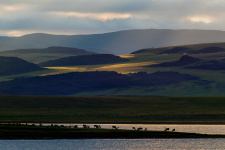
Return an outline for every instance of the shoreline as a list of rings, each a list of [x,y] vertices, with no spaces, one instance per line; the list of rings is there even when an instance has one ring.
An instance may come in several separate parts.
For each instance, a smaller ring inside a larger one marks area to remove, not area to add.
[[[167,131],[137,130],[114,129],[94,128],[79,128],[60,126],[46,126],[20,125],[12,124],[10,125],[0,125],[0,140],[43,140],[66,139],[151,139],[158,138],[165,139],[172,138],[170,139],[181,138],[225,138],[225,135],[221,135],[201,134],[196,133],[176,132]]]
[[[118,122],[108,121],[88,122],[90,121],[86,122],[55,122],[35,121],[24,122],[16,121],[0,121],[0,124],[23,124],[27,123],[31,124],[33,123],[50,124],[160,124],[183,125],[225,125],[225,122],[216,122],[204,121],[206,122],[200,121],[186,121],[182,122],[178,121],[160,121],[142,122]]]

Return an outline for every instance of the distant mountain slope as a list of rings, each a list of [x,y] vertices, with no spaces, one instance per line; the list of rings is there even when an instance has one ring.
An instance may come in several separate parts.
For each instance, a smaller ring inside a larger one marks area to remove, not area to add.
[[[0,82],[0,94],[21,95],[69,95],[85,91],[94,91],[105,90],[115,88],[128,88],[134,86],[142,86],[146,87],[150,86],[169,85],[183,82],[193,80],[197,80],[199,78],[185,74],[181,74],[176,72],[158,72],[151,74],[143,73],[145,72],[126,75],[121,74],[114,72],[109,72],[105,71],[101,72],[97,71],[95,72],[76,72],[64,74],[55,75],[38,77],[27,78],[17,79],[10,81],[4,82]],[[131,93],[134,95],[136,93]]]
[[[37,33],[35,34],[31,34],[19,37],[0,37],[0,50],[24,49],[31,48],[45,48],[51,46],[56,46],[73,47],[85,49],[89,51],[100,53],[110,53],[118,55],[119,54],[127,54],[139,49],[154,47],[161,47],[170,46],[191,44],[204,43],[221,42],[225,42],[225,31],[209,30],[179,30],[157,29],[147,29],[145,30],[130,30],[114,32],[102,34],[82,35],[54,35]]]
[[[41,68],[37,65],[33,64],[18,58],[14,57],[4,57],[0,56],[0,76],[12,75],[24,73],[29,72],[41,70],[43,70],[43,68]]]
[[[67,66],[82,65],[93,65],[104,64],[115,63],[124,62],[128,61],[128,59],[117,56],[110,54],[94,54],[96,55],[92,55],[74,56],[69,57],[53,60],[52,60],[45,62],[40,63],[39,65],[43,67],[63,66]]]
[[[152,48],[143,49],[132,52],[131,54],[138,54],[152,52],[158,54],[205,54],[210,53],[225,52],[225,42],[221,42],[223,43],[211,43],[193,44],[189,45],[173,46],[168,47]]]
[[[183,55],[185,56],[182,56],[179,60],[170,62],[165,62],[160,64],[150,65],[150,67],[176,67],[188,65],[195,63],[201,60],[197,58],[195,58],[187,55]]]
[[[72,56],[85,55],[97,54],[93,52],[89,52],[82,49],[73,48],[65,47],[61,47],[57,46],[59,47],[50,47],[42,49],[23,49],[11,50],[0,52],[0,56],[4,56],[17,57],[28,61],[31,62],[39,63],[45,61],[56,59],[64,57]]]

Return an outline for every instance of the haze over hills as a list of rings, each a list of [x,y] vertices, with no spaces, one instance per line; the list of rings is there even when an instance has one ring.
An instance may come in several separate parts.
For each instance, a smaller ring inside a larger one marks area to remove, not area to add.
[[[144,30],[130,30],[114,32],[102,34],[82,35],[54,35],[38,33],[26,35],[19,37],[0,37],[0,50],[24,49],[31,48],[44,48],[52,46],[61,46],[68,47],[81,48],[90,51],[100,53],[123,54],[128,54],[136,50],[145,48],[170,46],[191,44],[204,43],[221,42],[225,42],[225,32],[216,30],[180,30],[158,29],[146,29]]]

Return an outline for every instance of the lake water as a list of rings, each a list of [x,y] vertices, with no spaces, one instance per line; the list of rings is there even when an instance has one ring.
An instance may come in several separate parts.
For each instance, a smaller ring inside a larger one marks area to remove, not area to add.
[[[212,139],[195,139],[189,138],[191,139],[86,139],[66,140],[68,139],[62,140],[0,140],[0,150],[76,150],[74,149],[83,150],[87,149],[92,150],[125,150],[123,149],[130,150],[134,150],[139,149],[137,150],[156,149],[164,150],[171,149],[210,149],[225,149],[225,139],[218,139],[220,138]],[[137,128],[142,127],[143,129],[147,128],[149,130],[163,131],[166,128],[170,128],[170,131],[175,128],[177,132],[204,133],[209,134],[225,134],[225,125],[186,125],[166,124],[99,124],[103,128],[112,128],[113,125],[117,126],[120,129],[127,129],[131,130],[133,127]],[[57,124],[58,125],[70,126],[74,126],[75,124]],[[84,124],[76,124],[78,127],[82,127]],[[87,124],[92,128],[94,127],[94,124]],[[48,126],[52,124],[42,124]]]
[[[143,150],[152,149],[150,150],[158,149],[162,150],[173,149],[205,149],[225,149],[225,139],[85,139],[83,140],[0,140],[0,149],[3,150],[87,150],[85,149],[94,150],[138,150]]]

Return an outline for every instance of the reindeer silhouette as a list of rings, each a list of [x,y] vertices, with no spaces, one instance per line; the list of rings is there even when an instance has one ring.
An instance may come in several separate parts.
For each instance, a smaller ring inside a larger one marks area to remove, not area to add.
[[[87,125],[83,125],[83,128],[89,128],[89,126]]]
[[[120,127],[113,126],[112,125],[112,129],[116,129],[116,130]]]
[[[94,125],[95,128],[101,128],[101,126],[99,125]]]
[[[171,131],[174,132],[175,132],[175,128]]]
[[[136,128],[134,127],[131,128],[134,130],[136,130]]]
[[[143,129],[140,127],[136,129],[138,130],[138,131]]]
[[[164,132],[165,131],[169,131],[169,128],[165,128]]]

